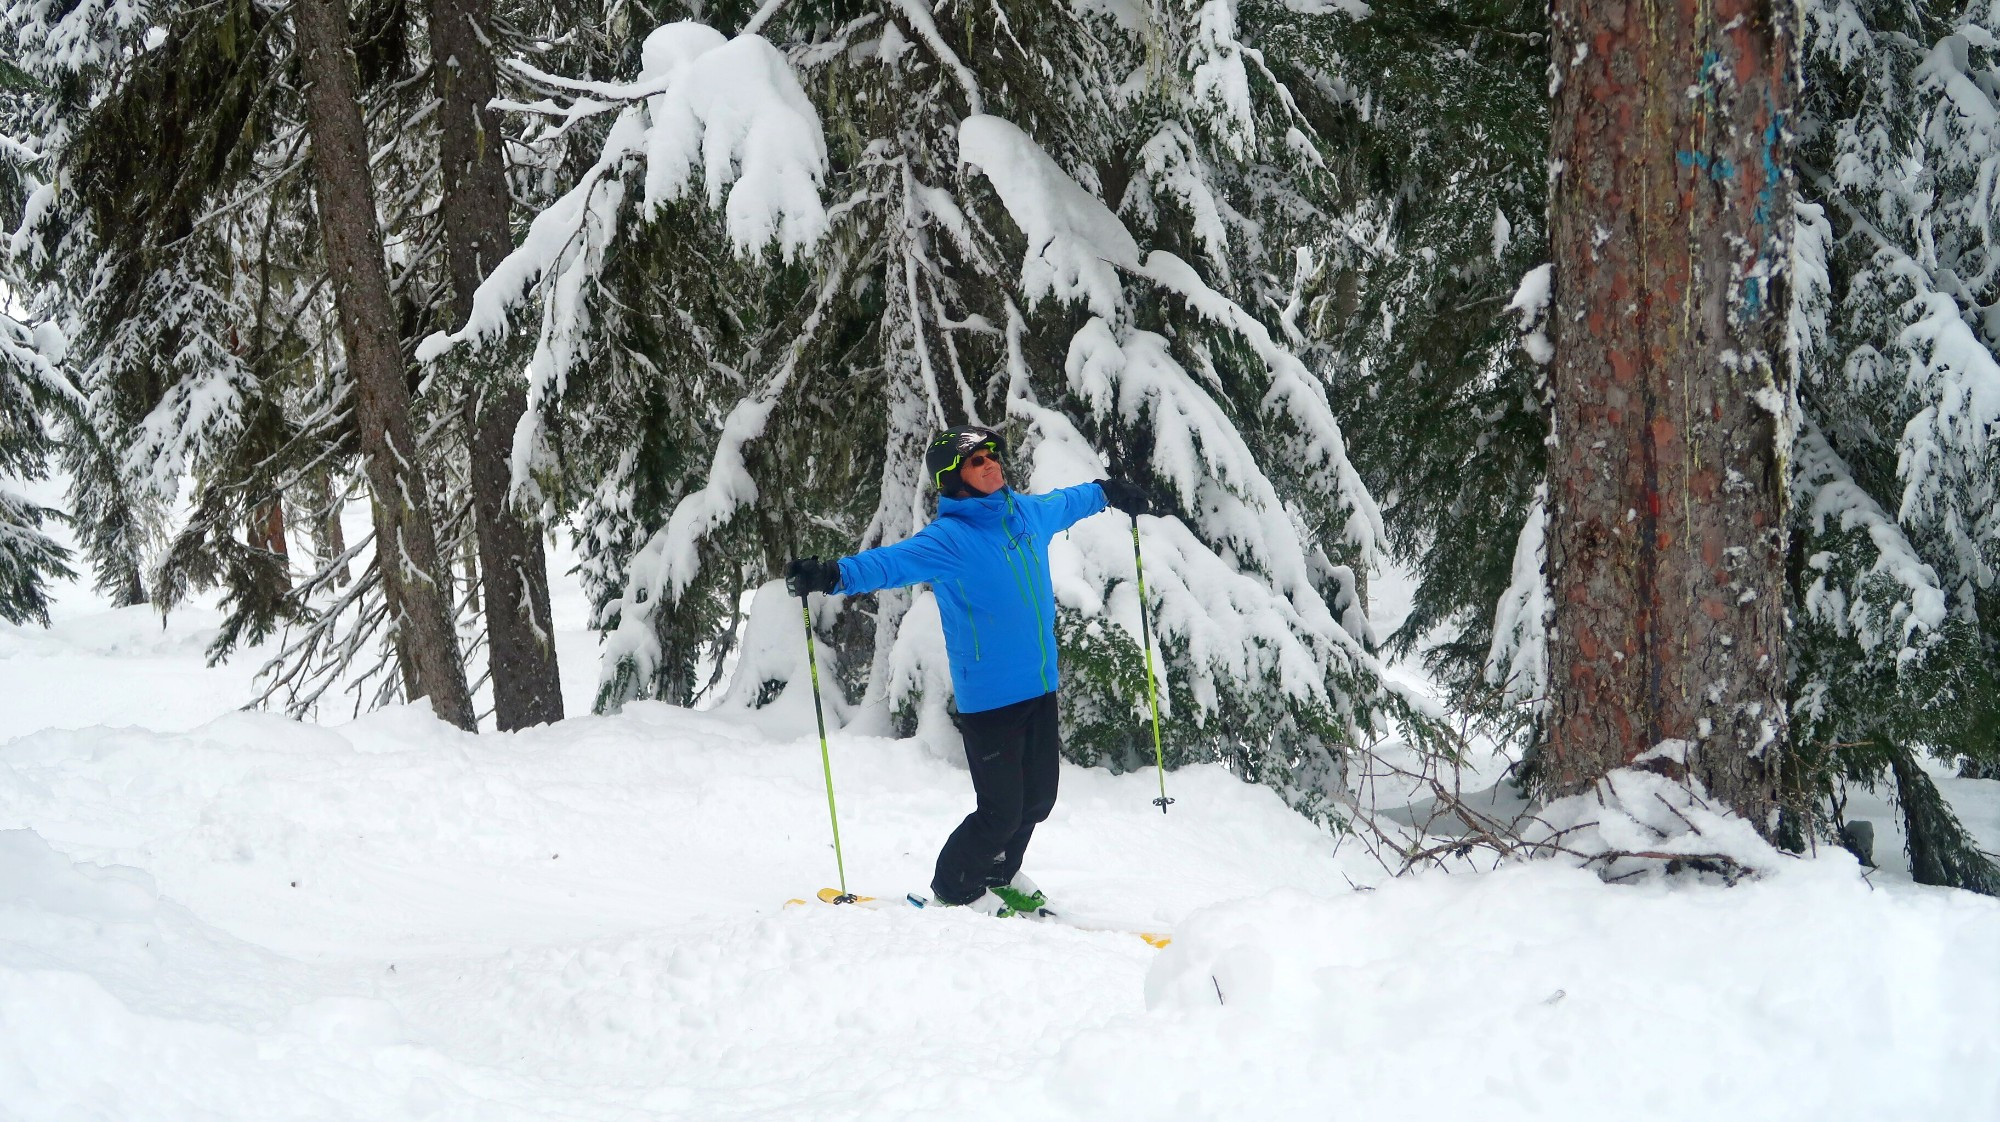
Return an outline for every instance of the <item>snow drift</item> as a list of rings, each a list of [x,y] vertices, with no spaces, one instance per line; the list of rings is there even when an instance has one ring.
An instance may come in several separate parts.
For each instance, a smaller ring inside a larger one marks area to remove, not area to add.
[[[1954,891],[1869,887],[1846,856],[1803,861],[1736,889],[1613,885],[1554,863],[1378,883],[1364,859],[1289,811],[1274,794],[1207,767],[1178,772],[1170,817],[1149,805],[1152,777],[1065,768],[1063,801],[1038,838],[1030,865],[1054,899],[1083,915],[1176,928],[1165,953],[1127,936],[951,913],[783,906],[833,879],[816,742],[741,719],[647,704],[518,734],[469,736],[404,707],[329,730],[243,713],[179,734],[97,728],[38,732],[0,746],[0,1092],[8,1117],[491,1119],[1133,1118],[1272,1119],[1332,1117],[1990,1119],[2000,1102],[1993,1009],[2000,1006],[2000,903]],[[909,742],[837,734],[833,746],[848,867],[855,888],[893,893],[925,883],[936,844],[971,802],[962,773]]]

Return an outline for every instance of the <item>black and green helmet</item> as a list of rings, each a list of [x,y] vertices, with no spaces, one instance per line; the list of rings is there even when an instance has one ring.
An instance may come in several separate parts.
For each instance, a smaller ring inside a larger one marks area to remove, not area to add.
[[[944,430],[933,438],[925,458],[926,474],[940,494],[949,495],[961,486],[959,469],[966,456],[983,447],[1005,460],[1005,438],[994,430],[977,426]]]

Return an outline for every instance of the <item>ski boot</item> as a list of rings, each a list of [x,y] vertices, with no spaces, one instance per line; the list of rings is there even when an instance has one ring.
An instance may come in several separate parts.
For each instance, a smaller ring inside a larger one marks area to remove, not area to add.
[[[1022,914],[1013,908],[1008,902],[990,889],[973,900],[962,904],[951,903],[934,896],[925,897],[914,894],[909,895],[910,902],[920,907],[954,908],[963,907],[975,912],[999,918],[1011,918]]]
[[[1054,914],[1048,909],[1046,896],[1033,881],[1024,874],[1017,873],[1011,882],[1006,884],[989,886],[989,894],[1003,901],[1014,914],[1032,918],[1040,918]]]

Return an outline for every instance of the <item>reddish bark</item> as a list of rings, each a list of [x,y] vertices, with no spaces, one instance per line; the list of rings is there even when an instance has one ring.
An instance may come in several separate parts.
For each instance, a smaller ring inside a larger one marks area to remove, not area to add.
[[[1772,405],[1786,398],[1784,263],[1791,220],[1788,120],[1793,90],[1789,7],[1741,1],[1555,0],[1553,15],[1557,91],[1552,140],[1553,339],[1557,445],[1551,455],[1550,579],[1555,590],[1547,757],[1554,791],[1574,793],[1667,739],[1692,742],[1691,769],[1713,792],[1766,829],[1774,803],[1776,756],[1785,736],[1782,591],[1784,472]]]
[[[248,545],[288,558],[289,554],[285,533],[285,521],[283,501],[281,495],[252,509],[247,535]],[[281,587],[288,590],[292,587],[288,565],[281,579]]]

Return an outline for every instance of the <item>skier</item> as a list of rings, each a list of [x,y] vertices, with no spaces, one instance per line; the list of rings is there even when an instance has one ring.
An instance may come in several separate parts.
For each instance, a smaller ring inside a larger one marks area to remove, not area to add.
[[[956,702],[977,807],[952,833],[940,851],[931,888],[937,904],[966,905],[993,915],[1035,914],[1047,904],[1045,894],[1019,870],[1034,827],[1045,819],[1056,802],[1060,738],[1057,723],[1058,658],[1047,550],[1054,535],[1109,506],[1134,515],[1148,510],[1140,487],[1111,478],[1031,496],[1008,487],[1003,467],[1004,437],[989,428],[969,427],[943,431],[934,439],[925,457],[926,474],[939,494],[937,518],[902,542],[831,561],[810,556],[787,563],[787,588],[796,596],[811,592],[855,594],[928,582],[938,602]]]

